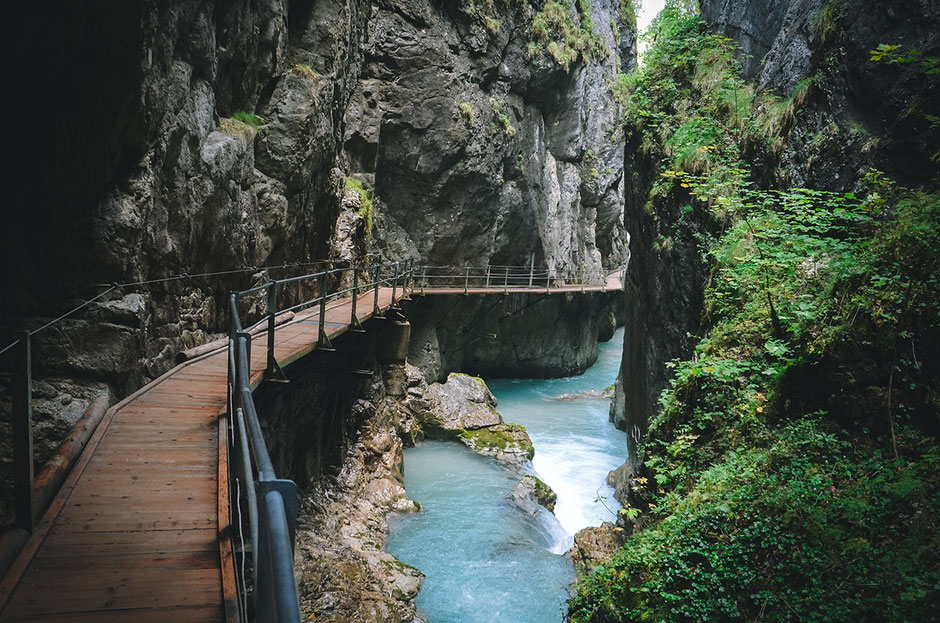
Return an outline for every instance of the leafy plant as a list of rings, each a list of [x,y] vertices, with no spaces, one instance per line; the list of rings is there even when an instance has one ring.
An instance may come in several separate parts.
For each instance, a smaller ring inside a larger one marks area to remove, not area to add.
[[[855,193],[834,193],[812,188],[758,188],[741,153],[766,157],[783,141],[819,79],[801,82],[787,99],[757,95],[740,79],[731,43],[709,32],[695,14],[671,3],[651,29],[653,40],[641,70],[611,82],[629,132],[661,167],[646,207],[656,234],[653,250],[665,254],[690,236],[688,216],[713,230],[694,233],[709,274],[704,293],[702,331],[692,357],[668,363],[674,375],[641,447],[643,482],[633,482],[634,503],[621,513],[636,529],[612,560],[582,580],[568,607],[572,621],[843,620],[927,620],[940,594],[940,481],[935,476],[940,454],[933,433],[939,407],[929,367],[940,365],[935,347],[940,330],[940,193],[902,190],[880,171],[870,170]]]
[[[473,108],[469,102],[460,102],[459,107],[460,112],[465,122],[468,126],[473,124]]]
[[[604,58],[610,53],[600,36],[596,34],[591,16],[589,0],[575,0],[573,8],[568,4],[568,0],[546,0],[531,22],[530,30],[534,38],[528,49],[531,58],[544,51],[568,73],[572,64],[580,58],[585,62],[595,59]]]
[[[358,196],[359,204],[358,214],[363,220],[365,224],[365,230],[367,234],[371,233],[373,226],[373,200],[370,191],[364,188],[361,182],[351,177],[346,177],[345,190],[347,194],[352,193]]]

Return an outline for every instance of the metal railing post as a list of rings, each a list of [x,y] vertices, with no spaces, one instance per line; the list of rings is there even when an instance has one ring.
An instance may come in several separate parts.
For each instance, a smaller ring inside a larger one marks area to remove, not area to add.
[[[504,288],[504,294],[508,294],[508,287],[509,273],[509,269],[508,265],[505,269]]]
[[[487,289],[490,285],[491,269],[490,265],[487,265],[486,282]]]
[[[583,266],[580,268],[580,272],[581,292],[583,293],[585,292],[585,288],[586,272],[585,268]]]
[[[334,350],[325,329],[326,306],[327,302],[328,272],[324,272],[321,276],[320,293],[319,328],[317,348],[323,350]]]
[[[374,295],[373,316],[377,318],[381,318],[383,317],[380,312],[379,301],[379,294],[381,279],[381,264],[376,264],[374,271],[375,286]]]
[[[266,378],[274,376],[276,363],[275,356],[275,317],[277,312],[276,293],[276,287],[277,281],[273,280],[268,284],[268,299],[267,356],[265,374]]]
[[[14,365],[15,371],[13,377],[12,434],[14,478],[15,520],[17,526],[31,532],[33,528],[33,505],[32,494],[34,475],[33,458],[31,353],[30,332],[24,331],[17,346],[17,355],[14,359],[19,365]]]
[[[425,287],[427,280],[427,266],[423,266],[423,272],[421,282],[421,292],[422,296],[425,295]]]
[[[249,331],[241,331],[236,333],[236,339],[245,339],[245,349],[247,369],[245,371],[245,376],[250,382],[251,374],[251,349],[252,337]],[[238,361],[236,357],[236,369],[237,371]]]
[[[394,307],[396,306],[396,295],[399,278],[400,268],[400,261],[396,261],[394,265],[394,275],[392,289],[391,302],[391,306]]]
[[[465,270],[465,283],[464,294],[467,295],[468,293],[468,289],[470,272],[470,268],[468,265]]]
[[[358,327],[359,323],[357,316],[357,308],[359,284],[359,273],[360,269],[358,266],[353,268],[353,285],[351,305],[351,311],[350,324]]]
[[[531,288],[533,286],[534,272],[534,263],[535,255],[534,252],[531,256],[530,270],[528,286]]]

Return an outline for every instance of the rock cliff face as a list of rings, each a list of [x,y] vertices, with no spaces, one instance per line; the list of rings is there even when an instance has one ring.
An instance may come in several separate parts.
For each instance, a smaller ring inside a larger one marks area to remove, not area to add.
[[[876,168],[911,188],[936,175],[936,132],[928,117],[940,114],[936,81],[924,80],[917,68],[870,61],[872,50],[885,43],[935,56],[940,54],[940,6],[921,0],[883,3],[866,0],[774,0],[761,4],[740,0],[701,0],[701,14],[714,31],[735,39],[741,45],[745,76],[760,89],[775,92],[793,105],[794,113],[769,158],[754,158],[752,174],[758,184],[781,188],[801,186],[845,192],[858,190],[866,173]],[[665,207],[667,218],[643,210],[659,168],[656,155],[645,153],[629,141],[626,148],[625,225],[632,237],[632,255],[628,289],[624,358],[611,409],[611,420],[628,432],[631,467],[637,468],[636,445],[656,411],[658,397],[670,377],[664,363],[675,357],[689,357],[701,326],[702,289],[709,269],[694,238],[708,229],[708,219],[684,218],[679,211],[685,202]],[[656,244],[662,235],[670,239],[667,248]]]
[[[447,2],[441,5],[413,0],[406,2],[379,2],[372,22],[360,84],[349,113],[346,147],[360,174],[374,185],[385,212],[379,228],[383,248],[392,256],[415,255],[435,265],[524,264],[534,253],[536,262],[554,268],[596,269],[619,262],[624,255],[620,189],[623,167],[621,143],[613,137],[618,113],[605,81],[615,76],[619,61],[619,4],[603,0],[577,12],[572,4],[564,15],[547,18],[548,4]],[[566,46],[560,27],[582,29],[585,18],[592,23],[593,41],[578,44],[597,46],[590,62],[564,60],[569,71],[542,49],[533,24],[547,21],[546,34]]]
[[[616,314],[623,292],[557,295],[525,294],[493,295],[466,297],[459,295],[416,297],[407,309],[413,328],[408,360],[420,368],[429,381],[443,381],[449,371],[456,370],[492,377],[553,377],[579,374],[596,361],[598,338],[612,334],[611,326],[617,323]]]

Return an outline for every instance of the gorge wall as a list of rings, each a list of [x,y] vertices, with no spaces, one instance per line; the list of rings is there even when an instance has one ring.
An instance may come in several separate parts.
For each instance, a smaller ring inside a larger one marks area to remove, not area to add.
[[[859,192],[867,183],[865,175],[875,168],[904,186],[917,187],[936,175],[936,132],[928,117],[937,112],[938,89],[936,80],[928,80],[915,68],[871,61],[871,51],[886,43],[927,55],[938,53],[940,12],[935,4],[916,0],[885,4],[863,0],[773,0],[762,4],[740,0],[701,0],[701,15],[712,30],[739,43],[743,75],[760,92],[775,93],[791,105],[780,129],[763,144],[742,145],[742,153],[758,186],[770,188],[808,187],[843,192]],[[611,420],[628,432],[630,461],[636,469],[636,446],[658,409],[658,398],[672,374],[664,364],[675,358],[688,358],[709,323],[703,316],[702,293],[710,269],[702,241],[718,232],[715,221],[700,211],[686,212],[687,196],[659,196],[653,188],[669,156],[644,144],[639,132],[627,125],[624,225],[632,237],[632,255],[626,303],[627,325],[622,369],[611,410]]]

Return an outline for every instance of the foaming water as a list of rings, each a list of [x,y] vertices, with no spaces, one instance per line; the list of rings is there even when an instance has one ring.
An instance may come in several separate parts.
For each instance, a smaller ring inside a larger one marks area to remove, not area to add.
[[[626,436],[609,422],[609,400],[592,396],[615,382],[622,356],[623,329],[619,329],[610,341],[600,345],[597,362],[581,376],[547,380],[529,379],[490,380],[487,384],[499,401],[497,409],[506,421],[523,425],[532,439],[536,452],[533,462],[536,473],[559,495],[554,514],[570,535],[585,527],[616,519],[617,502],[612,498],[613,490],[605,483],[608,472],[622,464],[626,458]]]
[[[575,570],[562,554],[570,547],[574,531],[615,518],[616,504],[606,483],[607,472],[625,461],[625,436],[608,422],[609,400],[579,394],[595,389],[598,393],[614,382],[621,358],[623,334],[620,329],[609,343],[601,344],[598,362],[582,376],[547,380],[494,380],[486,382],[499,400],[498,409],[506,421],[525,425],[537,451],[533,463],[538,476],[559,494],[554,516],[546,512],[532,518],[508,499],[519,478],[492,460],[474,454],[460,444],[428,441],[405,451],[405,484],[409,497],[422,505],[421,513],[392,516],[386,550],[425,573],[426,578],[417,599],[418,609],[433,623],[543,623],[562,620]]]

